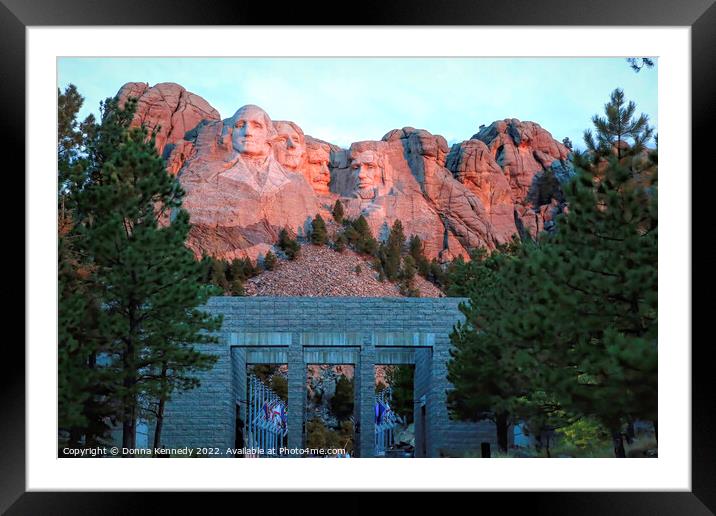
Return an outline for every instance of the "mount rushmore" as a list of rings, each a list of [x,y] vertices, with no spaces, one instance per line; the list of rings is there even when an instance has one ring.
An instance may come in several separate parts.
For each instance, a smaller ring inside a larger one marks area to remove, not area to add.
[[[516,232],[534,234],[545,229],[562,207],[560,196],[547,186],[566,180],[572,173],[571,151],[536,123],[506,118],[481,127],[471,138],[450,147],[444,137],[410,127],[391,130],[380,139],[355,142],[346,149],[308,135],[293,121],[272,120],[262,108],[247,103],[226,120],[205,100],[177,84],[126,83],[116,94],[121,107],[129,97],[139,100],[132,124],[158,130],[154,143],[170,174],[175,174],[186,192],[184,206],[191,215],[192,228],[187,244],[195,253],[229,259],[247,256],[255,260],[266,253],[277,240],[279,231],[285,226],[300,236],[310,230],[310,220],[318,213],[328,220],[335,201],[340,198],[349,219],[364,215],[376,237],[382,238],[396,219],[400,219],[407,235],[418,235],[424,243],[426,256],[445,261],[461,255],[467,257],[469,249],[482,246],[491,249],[510,240]]]

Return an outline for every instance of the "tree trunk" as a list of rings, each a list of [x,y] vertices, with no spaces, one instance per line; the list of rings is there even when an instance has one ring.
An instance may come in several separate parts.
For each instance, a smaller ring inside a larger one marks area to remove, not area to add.
[[[162,387],[160,393],[157,411],[157,417],[154,435],[154,443],[153,448],[158,449],[161,444],[161,435],[163,424],[163,416],[166,399],[165,388],[167,373],[167,364],[163,362],[160,380]]]
[[[634,424],[635,423],[631,420],[630,419],[627,425],[627,431],[626,435],[627,439],[627,444],[631,445],[636,436]]]
[[[161,435],[163,424],[163,416],[165,401],[163,396],[159,399],[158,409],[155,429],[154,436],[154,441],[153,448],[157,450],[160,446],[161,440]]]
[[[508,420],[508,415],[505,411],[501,413],[497,414],[496,421],[495,419],[496,425],[498,446],[501,452],[506,453],[508,448],[508,429],[509,425]]]
[[[623,439],[623,435],[620,430],[612,432],[613,443],[614,447],[615,457],[620,458],[625,458],[626,456]]]
[[[125,342],[125,352],[123,358],[123,386],[125,390],[123,402],[123,413],[122,422],[123,426],[122,443],[123,448],[127,448],[132,449],[136,448],[136,408],[137,400],[134,392],[137,372],[135,368],[134,351],[134,343],[131,337]],[[130,334],[132,326],[134,325],[130,324]],[[130,321],[132,319],[130,314]]]

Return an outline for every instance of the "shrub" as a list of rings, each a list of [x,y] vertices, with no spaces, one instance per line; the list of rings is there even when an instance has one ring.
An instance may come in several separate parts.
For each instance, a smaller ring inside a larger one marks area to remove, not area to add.
[[[343,222],[344,218],[344,208],[340,200],[336,200],[332,211],[332,215],[335,221],[339,224]]]
[[[317,214],[312,222],[311,238],[311,242],[315,245],[324,245],[327,240],[327,231],[325,223],[320,214]]]
[[[268,251],[264,258],[264,265],[265,269],[270,271],[274,270],[277,264],[277,259],[276,255],[272,252]]]
[[[293,260],[299,255],[300,251],[300,246],[296,239],[292,238],[289,234],[288,230],[285,228],[280,231],[279,236],[279,240],[278,244],[280,249],[285,253],[289,260]]]

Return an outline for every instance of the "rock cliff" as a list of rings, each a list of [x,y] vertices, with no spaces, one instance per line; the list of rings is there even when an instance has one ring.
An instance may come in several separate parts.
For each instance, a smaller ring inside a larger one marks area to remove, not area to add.
[[[444,137],[410,127],[391,130],[379,140],[355,142],[346,149],[305,134],[295,121],[273,121],[268,114],[257,106],[246,105],[224,120],[205,100],[176,84],[126,83],[117,94],[121,104],[131,96],[139,99],[133,124],[157,129],[156,150],[164,157],[169,173],[176,174],[187,194],[183,205],[190,213],[193,226],[187,245],[198,255],[205,253],[223,258],[248,256],[256,260],[276,242],[279,231],[286,226],[300,236],[310,230],[310,220],[318,213],[330,219],[330,207],[340,198],[350,219],[364,214],[376,238],[384,238],[395,220],[400,219],[408,236],[415,234],[423,240],[427,257],[445,260],[467,254],[472,247],[493,247],[507,242],[517,233],[534,235],[545,229],[562,206],[559,185],[573,173],[569,149],[554,139],[551,134],[536,123],[509,118],[482,127],[469,139],[449,147]]]

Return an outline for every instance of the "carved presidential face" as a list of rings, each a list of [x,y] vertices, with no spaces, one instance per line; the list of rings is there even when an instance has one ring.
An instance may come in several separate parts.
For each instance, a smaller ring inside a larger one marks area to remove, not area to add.
[[[270,150],[269,140],[275,136],[275,131],[272,123],[267,113],[257,106],[251,105],[247,105],[239,109],[230,120],[232,127],[232,144],[234,149],[245,156],[253,158],[262,158],[269,154]]]
[[[296,171],[301,164],[306,154],[306,148],[305,137],[301,129],[294,123],[283,121],[277,121],[273,123],[277,133],[277,135],[274,141],[274,146],[276,153],[276,158],[283,167],[292,171]]]
[[[329,193],[330,172],[329,168],[330,152],[329,146],[325,144],[315,143],[307,145],[306,152],[307,156],[306,177],[316,193],[320,195]]]
[[[370,198],[374,196],[376,188],[382,185],[384,181],[382,165],[381,161],[377,153],[371,150],[358,152],[351,155],[351,170],[354,177],[358,196],[364,199]]]

